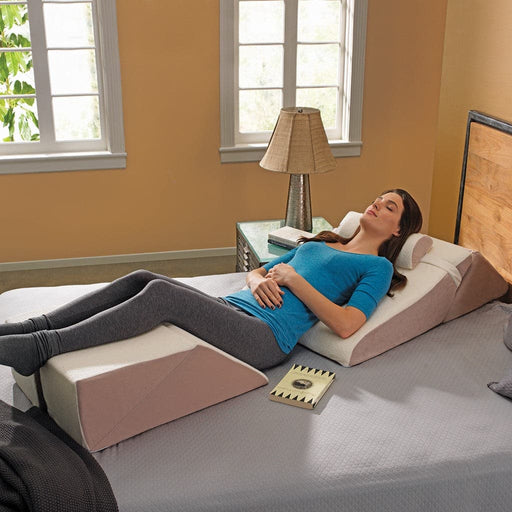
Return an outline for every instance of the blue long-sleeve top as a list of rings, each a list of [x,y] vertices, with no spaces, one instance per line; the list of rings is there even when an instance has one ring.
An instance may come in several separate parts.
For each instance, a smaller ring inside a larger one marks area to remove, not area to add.
[[[383,257],[339,251],[323,242],[307,242],[263,266],[267,271],[279,263],[288,263],[317,290],[334,303],[354,307],[362,311],[368,319],[388,290],[393,272],[393,267],[390,261]],[[280,286],[284,292],[281,308],[274,309],[260,306],[249,289],[245,289],[226,296],[226,300],[243,310],[266,322],[272,330],[283,353],[289,353],[304,333],[319,320],[305,304],[286,287]]]

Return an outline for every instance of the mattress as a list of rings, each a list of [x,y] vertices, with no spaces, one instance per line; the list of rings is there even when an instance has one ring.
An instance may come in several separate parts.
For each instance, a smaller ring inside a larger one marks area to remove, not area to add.
[[[512,307],[496,301],[434,329],[394,349],[354,367],[346,368],[299,345],[288,361],[266,372],[270,384],[151,430],[95,454],[111,483],[121,512],[200,511],[308,511],[312,509],[346,511],[416,511],[432,510],[508,512],[512,499],[512,435],[512,402],[488,390],[487,383],[501,378],[512,365],[512,354],[502,343],[504,325],[512,311]],[[267,395],[294,363],[336,372],[336,379],[316,408],[311,411],[270,401]],[[0,367],[0,398],[24,410],[30,404],[15,384],[8,368]],[[230,277],[201,278],[200,286],[221,295]],[[0,308],[0,322],[6,312]]]

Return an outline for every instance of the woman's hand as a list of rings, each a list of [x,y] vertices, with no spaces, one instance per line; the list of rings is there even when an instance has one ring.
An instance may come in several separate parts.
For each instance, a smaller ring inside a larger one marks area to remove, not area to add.
[[[274,280],[278,285],[285,286],[289,287],[293,279],[298,275],[295,270],[291,265],[283,263],[279,263],[270,269],[264,278]]]
[[[333,332],[343,338],[347,338],[359,329],[366,322],[366,317],[364,313],[355,307],[347,306],[339,306],[321,293],[316,289],[291,266],[287,264],[281,263],[271,268],[265,276],[268,280],[273,280],[279,285],[284,286],[309,308],[317,318],[327,325]]]
[[[250,272],[247,279],[247,283],[253,295],[260,306],[264,308],[268,306],[272,309],[276,307],[281,307],[283,301],[281,296],[285,293],[279,286],[275,279],[267,277],[269,273],[263,274],[265,270],[261,268]]]

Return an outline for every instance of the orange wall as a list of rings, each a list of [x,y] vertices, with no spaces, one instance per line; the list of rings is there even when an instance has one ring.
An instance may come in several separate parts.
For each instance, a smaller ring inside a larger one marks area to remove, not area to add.
[[[117,2],[126,142],[128,162],[126,170],[50,173],[0,176],[0,219],[2,230],[0,262],[166,251],[235,246],[235,221],[283,217],[286,201],[287,177],[262,170],[257,163],[219,164],[219,98],[218,1],[208,0],[174,0],[167,2],[152,0],[124,0]],[[409,189],[418,200],[428,219],[441,76],[446,0],[427,2],[420,0],[369,0],[363,123],[364,148],[361,157],[338,159],[335,173],[311,177],[313,212],[337,223],[348,209],[361,209],[383,189],[398,186]]]
[[[508,0],[449,0],[447,10],[445,44],[441,88],[438,131],[435,158],[430,219],[430,233],[434,236],[452,241],[454,233],[467,118],[469,110],[477,110],[512,122],[512,68],[511,64],[512,32],[512,2]]]

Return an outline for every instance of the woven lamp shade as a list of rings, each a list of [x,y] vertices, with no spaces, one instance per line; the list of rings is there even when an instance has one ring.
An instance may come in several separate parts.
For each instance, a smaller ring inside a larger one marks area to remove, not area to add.
[[[309,174],[324,173],[335,169],[336,163],[329,146],[319,110],[314,108],[298,107],[282,108],[266,152],[260,163],[261,167],[270,171],[281,172],[290,174],[288,196],[285,221],[285,225],[312,232],[312,222]]]
[[[267,170],[292,174],[311,174],[328,172],[335,169],[336,163],[329,146],[319,110],[314,108],[298,107],[282,108],[279,117],[265,154],[260,163],[261,167]]]

